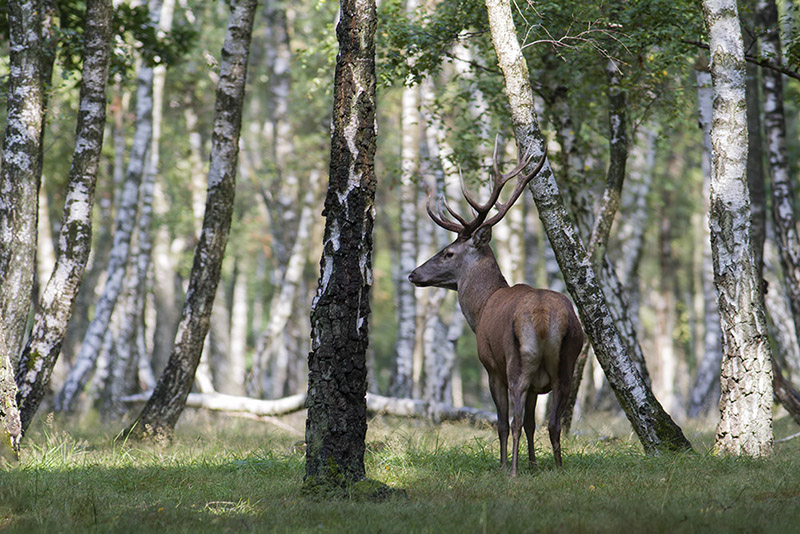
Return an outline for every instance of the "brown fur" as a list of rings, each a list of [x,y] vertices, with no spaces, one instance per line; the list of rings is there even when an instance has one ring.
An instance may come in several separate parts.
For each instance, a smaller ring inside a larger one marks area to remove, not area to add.
[[[548,427],[556,465],[561,466],[560,436],[561,418],[569,392],[574,365],[583,344],[584,334],[570,301],[565,295],[545,289],[535,289],[526,285],[509,286],[500,272],[488,242],[492,233],[481,228],[474,237],[461,237],[411,273],[409,279],[418,286],[433,285],[457,290],[462,310],[477,338],[478,355],[489,376],[490,388],[497,410],[502,466],[507,464],[507,442],[510,429],[512,436],[512,476],[518,473],[518,454],[521,432],[524,427],[528,443],[530,465],[536,465],[533,439],[535,406],[538,394],[553,392],[552,410]],[[509,397],[512,413],[512,422],[509,430]]]

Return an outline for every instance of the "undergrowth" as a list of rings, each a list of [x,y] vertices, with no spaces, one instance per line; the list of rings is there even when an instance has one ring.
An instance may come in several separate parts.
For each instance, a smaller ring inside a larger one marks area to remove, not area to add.
[[[169,445],[126,441],[94,424],[73,428],[52,419],[38,424],[26,439],[20,463],[0,467],[0,530],[15,532],[147,532],[155,530],[173,532],[620,532],[791,532],[800,524],[800,439],[778,444],[774,456],[759,460],[718,457],[708,452],[714,434],[709,429],[684,427],[697,452],[646,458],[624,422],[583,424],[563,440],[564,469],[556,469],[545,431],[537,436],[538,470],[524,469],[516,480],[498,467],[498,442],[493,429],[456,424],[438,425],[383,417],[370,421],[366,459],[368,476],[404,491],[407,496],[378,503],[338,499],[322,501],[301,495],[304,462],[301,438],[273,425],[196,414]],[[786,418],[776,421],[776,437],[796,432],[796,426]],[[304,423],[299,415],[284,420],[300,432]]]

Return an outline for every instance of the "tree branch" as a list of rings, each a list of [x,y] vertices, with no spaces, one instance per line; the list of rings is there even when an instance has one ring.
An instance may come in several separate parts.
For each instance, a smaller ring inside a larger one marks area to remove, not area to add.
[[[759,58],[745,53],[745,60],[756,65],[779,72],[789,77],[800,80],[800,72],[790,70],[788,68],[763,58]],[[710,50],[707,44],[697,41],[683,39],[682,42],[693,45],[706,50]]]

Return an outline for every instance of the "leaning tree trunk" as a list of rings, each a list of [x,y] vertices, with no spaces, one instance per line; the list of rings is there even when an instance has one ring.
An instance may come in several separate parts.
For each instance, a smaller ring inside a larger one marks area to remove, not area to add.
[[[613,322],[606,301],[577,231],[568,218],[549,164],[532,181],[531,188],[543,225],[555,252],[569,291],[578,307],[584,327],[592,342],[598,359],[618,399],[647,453],[656,453],[663,450],[690,450],[691,446],[681,430],[659,404],[637,370],[622,339]],[[532,154],[532,161],[537,161],[544,153],[544,142],[536,120],[527,66],[522,55],[513,22],[508,0],[486,0],[493,43],[505,81],[505,87],[519,151]]]
[[[72,368],[60,392],[55,400],[56,411],[67,412],[72,410],[76,399],[89,379],[94,370],[111,317],[122,287],[128,261],[131,241],[136,223],[139,199],[139,190],[145,168],[147,155],[152,134],[152,92],[153,68],[142,61],[137,78],[136,128],[130,154],[122,195],[118,204],[113,239],[113,243],[107,270],[107,279],[101,296],[95,307],[95,315],[86,332]],[[149,0],[150,24],[157,24],[162,0]]]
[[[91,216],[100,154],[102,149],[106,115],[106,89],[108,74],[112,8],[108,0],[91,0],[87,5],[84,60],[82,74],[80,101],[75,146],[59,240],[59,252],[53,272],[43,291],[38,310],[34,318],[32,331],[21,358],[17,379],[19,389],[18,398],[21,413],[23,433],[29,425],[48,387],[52,371],[59,354],[88,259],[91,246],[92,226]]]
[[[211,313],[230,227],[233,207],[237,158],[249,49],[257,0],[239,0],[232,3],[222,55],[216,101],[206,207],[202,230],[196,249],[185,302],[174,348],[166,368],[160,377],[152,396],[142,411],[133,427],[139,435],[171,435],[190,391],[205,339],[208,333]]]
[[[337,36],[340,44],[335,73],[329,185],[323,212],[326,218],[319,284],[311,310],[312,346],[309,356],[308,411],[306,426],[306,487],[347,485],[365,478],[364,458],[366,426],[366,406],[369,299],[372,282],[372,233],[374,224],[376,121],[375,35],[377,20],[375,0],[341,0]]]
[[[710,207],[711,244],[722,328],[723,354],[721,373],[720,421],[718,425],[715,446],[718,451],[738,455],[763,456],[772,451],[772,391],[771,354],[766,324],[750,239],[749,193],[746,179],[747,137],[744,52],[736,5],[733,0],[703,0],[703,8],[709,39],[714,99],[711,134],[713,150]]]
[[[14,372],[23,341],[31,300],[35,266],[38,186],[41,174],[41,140],[43,117],[43,98],[41,68],[41,56],[42,2],[35,0],[8,2],[8,18],[10,34],[10,47],[6,128],[4,136],[2,166],[0,170],[0,338],[3,350],[0,354],[0,424],[4,437],[10,439],[13,449],[17,449],[21,433]]]

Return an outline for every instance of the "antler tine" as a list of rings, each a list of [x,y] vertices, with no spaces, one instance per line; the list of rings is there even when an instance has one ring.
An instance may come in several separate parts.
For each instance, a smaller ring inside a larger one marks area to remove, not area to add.
[[[503,183],[518,175],[529,164],[531,159],[532,159],[533,153],[532,147],[531,146],[524,155],[518,159],[518,162],[514,169],[507,174],[500,175],[503,179]]]
[[[428,191],[426,206],[426,209],[429,216],[436,224],[445,229],[459,234],[464,230],[464,226],[450,220],[443,216],[441,212],[440,199],[437,199],[437,213],[434,213],[432,206],[433,195]],[[448,207],[448,210],[452,215],[453,211]],[[461,219],[460,217],[456,217],[457,219]]]
[[[460,184],[462,195],[471,207],[477,212],[485,211],[489,209],[489,206],[482,205],[475,200],[473,198],[468,191],[466,185],[463,175],[460,168],[459,169]]]
[[[448,213],[456,219],[463,227],[467,227],[469,224],[469,222],[454,210],[450,206],[447,201],[446,197],[442,197],[442,202],[444,206]]]
[[[481,225],[490,226],[495,224],[504,217],[509,208],[513,205],[522,193],[525,187],[541,170],[546,160],[546,150],[540,159],[534,170],[529,173],[523,175],[519,178],[515,187],[509,198],[505,203],[497,202],[494,204],[499,212]],[[529,161],[532,154],[524,159]],[[520,171],[516,171],[517,175]]]

